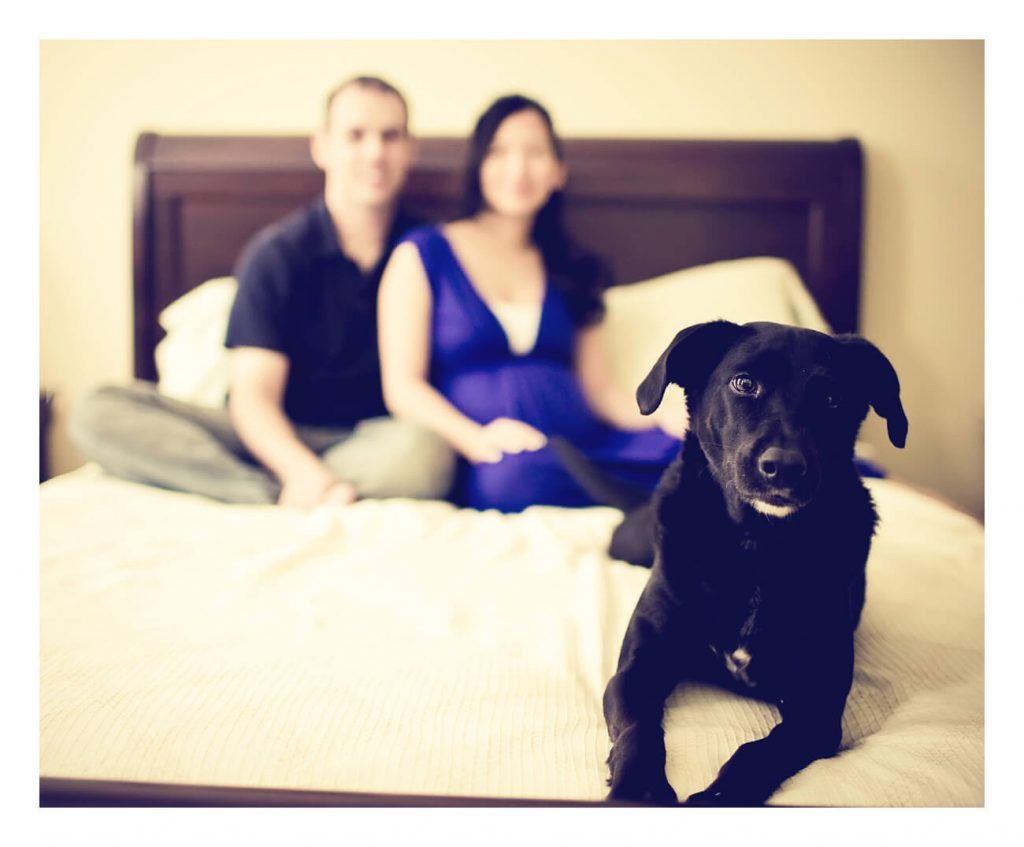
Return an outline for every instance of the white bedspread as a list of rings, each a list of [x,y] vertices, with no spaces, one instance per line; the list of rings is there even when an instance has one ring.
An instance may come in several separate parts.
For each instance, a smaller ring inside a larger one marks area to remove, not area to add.
[[[375,792],[598,800],[604,796],[608,745],[600,699],[647,571],[609,560],[602,551],[620,514],[610,509],[568,510],[538,507],[516,516],[458,510],[446,504],[391,500],[305,513],[273,507],[231,506],[118,481],[87,468],[41,487],[41,681],[40,772],[44,776]],[[975,521],[896,483],[870,483],[883,520],[869,562],[868,601],[858,636],[856,677],[844,720],[844,750],[832,759],[816,762],[783,785],[772,803],[815,805],[977,806],[983,804],[983,531]],[[739,743],[765,735],[778,717],[773,707],[710,688],[688,685],[676,689],[665,716],[669,778],[680,797],[704,787]]]

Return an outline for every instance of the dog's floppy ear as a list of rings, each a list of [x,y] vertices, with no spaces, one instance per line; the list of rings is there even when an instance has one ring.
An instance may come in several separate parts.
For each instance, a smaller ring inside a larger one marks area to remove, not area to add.
[[[678,332],[637,389],[636,396],[640,411],[645,415],[651,414],[660,404],[667,386],[670,382],[685,388],[691,387],[707,377],[735,341],[748,330],[734,323],[720,320],[690,326]]]
[[[895,370],[886,356],[875,346],[861,337],[852,333],[834,336],[846,349],[851,361],[855,377],[866,393],[868,401],[878,415],[886,420],[889,440],[900,449],[905,446],[908,429],[908,422],[901,402],[899,381]]]

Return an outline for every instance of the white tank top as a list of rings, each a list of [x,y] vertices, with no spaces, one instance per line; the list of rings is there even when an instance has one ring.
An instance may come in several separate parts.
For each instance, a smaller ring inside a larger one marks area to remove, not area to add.
[[[532,351],[535,346],[541,318],[542,303],[495,301],[487,304],[504,330],[511,350],[516,355],[524,355]]]

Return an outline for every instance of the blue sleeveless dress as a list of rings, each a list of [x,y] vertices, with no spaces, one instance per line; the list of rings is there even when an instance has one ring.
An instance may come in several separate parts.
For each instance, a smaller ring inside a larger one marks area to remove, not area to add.
[[[562,435],[612,476],[653,491],[661,472],[680,450],[681,442],[658,429],[636,432],[617,430],[597,418],[587,404],[573,368],[575,326],[562,296],[549,282],[544,296],[539,329],[534,349],[523,355],[513,354],[502,326],[474,288],[442,232],[436,227],[424,227],[408,233],[404,239],[417,245],[433,295],[430,381],[463,414],[483,425],[501,416],[524,421],[549,436]],[[547,446],[538,451],[508,454],[494,464],[461,462],[454,498],[458,504],[475,508],[517,512],[531,505],[589,506],[595,504],[566,471],[554,452]]]

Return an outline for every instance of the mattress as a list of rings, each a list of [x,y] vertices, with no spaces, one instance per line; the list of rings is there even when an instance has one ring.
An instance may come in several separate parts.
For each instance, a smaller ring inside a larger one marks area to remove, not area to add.
[[[277,507],[235,506],[113,479],[90,465],[40,488],[40,775],[47,777],[474,797],[599,800],[606,794],[608,739],[600,705],[604,686],[614,670],[622,635],[649,572],[608,558],[604,549],[621,513],[605,508],[533,507],[518,515],[462,510],[441,502],[381,500],[305,512]],[[868,599],[857,637],[857,663],[838,756],[816,762],[783,784],[771,804],[822,806],[983,806],[983,529],[975,520],[892,480],[867,481],[882,517],[868,565]],[[668,777],[680,798],[704,787],[739,744],[765,735],[779,718],[775,707],[707,686],[683,684],[669,698],[665,718]]]

